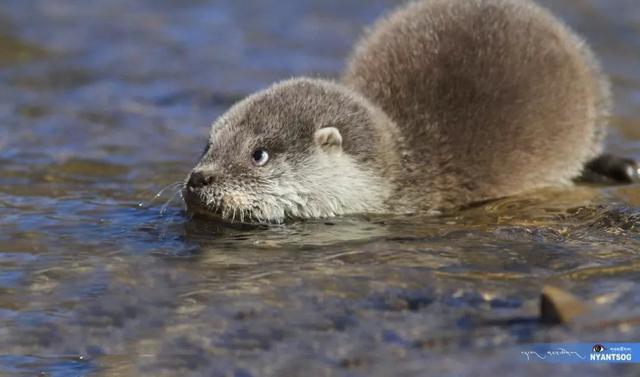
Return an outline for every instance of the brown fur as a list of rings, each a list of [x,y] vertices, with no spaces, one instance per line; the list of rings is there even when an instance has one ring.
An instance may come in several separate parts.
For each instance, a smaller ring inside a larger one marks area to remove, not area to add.
[[[476,201],[511,195],[544,186],[566,184],[579,175],[585,163],[600,152],[609,104],[608,84],[592,54],[582,41],[549,13],[523,0],[422,0],[404,7],[379,21],[358,44],[340,84],[322,80],[296,79],[279,83],[238,103],[214,123],[208,150],[193,171],[207,176],[206,185],[186,184],[184,194],[191,211],[215,215],[228,220],[281,221],[287,218],[325,217],[358,212],[406,213],[419,210],[434,211],[461,206]],[[265,148],[271,157],[268,163],[259,167],[251,164],[251,155],[258,148]]]
[[[214,123],[208,148],[193,172],[207,175],[212,183],[203,187],[192,187],[187,183],[184,194],[188,206],[194,212],[217,216],[226,220],[271,221],[280,222],[287,218],[327,217],[356,212],[387,212],[386,204],[393,190],[390,178],[402,170],[399,155],[398,133],[390,119],[362,96],[340,85],[322,80],[299,78],[277,84],[238,103]],[[271,160],[264,166],[257,167],[252,164],[251,154],[260,147],[268,151]],[[331,128],[340,133],[337,138],[339,145],[326,139],[329,135],[317,132]]]
[[[414,180],[440,193],[430,204],[439,207],[450,207],[485,199],[512,195],[539,187],[567,183],[580,174],[585,163],[600,152],[609,106],[609,89],[591,52],[581,39],[546,11],[527,1],[511,0],[426,0],[411,4],[380,20],[357,46],[344,76],[344,83],[365,95],[382,108],[396,123],[407,140]],[[409,191],[419,190],[415,184],[408,184]]]

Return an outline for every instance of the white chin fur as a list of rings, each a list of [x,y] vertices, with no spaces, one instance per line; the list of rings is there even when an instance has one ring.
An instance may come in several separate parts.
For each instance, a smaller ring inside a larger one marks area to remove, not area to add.
[[[327,153],[318,151],[304,161],[304,166],[296,168],[297,173],[285,174],[278,180],[274,182],[255,215],[268,221],[282,222],[287,218],[323,218],[355,213],[371,213],[384,212],[384,204],[391,191],[384,179],[358,167],[351,157],[344,153]]]
[[[252,190],[240,185],[229,191],[209,194],[203,209],[226,221],[235,222],[270,223],[281,223],[288,219],[300,219],[325,218],[348,214],[363,213],[382,213],[385,209],[384,203],[392,191],[386,180],[358,167],[351,157],[342,152],[330,152],[318,151],[306,158],[302,165],[295,168],[286,166],[278,175],[280,177]],[[215,201],[214,197],[222,198],[221,204]]]

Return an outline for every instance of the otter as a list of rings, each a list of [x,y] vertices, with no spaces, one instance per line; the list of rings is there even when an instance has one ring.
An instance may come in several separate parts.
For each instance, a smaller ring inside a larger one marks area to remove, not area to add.
[[[525,0],[423,0],[405,5],[378,21],[357,44],[339,81],[300,77],[278,83],[238,102],[214,122],[204,154],[187,179],[182,193],[189,211],[230,221],[279,223],[289,219],[322,218],[356,213],[403,214],[420,212],[438,213],[482,201],[519,194],[541,187],[568,185],[590,169],[604,176],[638,172],[635,162],[601,155],[611,103],[609,85],[594,55],[585,42],[546,10]]]

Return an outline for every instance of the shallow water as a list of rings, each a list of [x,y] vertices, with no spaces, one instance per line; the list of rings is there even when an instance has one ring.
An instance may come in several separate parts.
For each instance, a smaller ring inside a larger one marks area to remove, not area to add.
[[[187,218],[171,189],[154,202],[154,195],[166,185],[183,179],[200,154],[211,121],[237,99],[276,80],[302,74],[336,76],[360,29],[396,3],[392,1],[217,1],[124,1],[4,0],[0,12],[0,375],[18,376],[125,376],[203,375],[244,376],[334,375],[339,376],[450,375],[563,373],[567,367],[521,364],[516,345],[524,342],[571,341],[640,341],[639,327],[609,322],[640,316],[640,189],[637,185],[550,190],[496,202],[442,218],[402,217],[349,218],[266,227],[222,226]],[[634,0],[575,0],[559,3],[549,0],[544,2],[591,41],[614,82],[616,109],[609,149],[640,159],[640,9]],[[543,283],[558,285],[595,304],[596,310],[580,326],[548,327],[536,321],[539,294]],[[584,376],[638,375],[636,366],[581,367]]]

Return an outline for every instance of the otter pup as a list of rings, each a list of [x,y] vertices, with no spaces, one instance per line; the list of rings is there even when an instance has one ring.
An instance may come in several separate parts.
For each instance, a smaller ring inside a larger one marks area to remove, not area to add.
[[[189,211],[230,221],[281,222],[288,218],[319,218],[354,213],[409,213],[424,211],[435,213],[480,201],[512,195],[545,186],[569,184],[582,173],[586,164],[600,154],[610,105],[609,87],[594,56],[584,42],[547,11],[531,3],[519,0],[433,0],[412,2],[380,20],[357,45],[340,82],[303,78],[284,81],[239,102],[213,124],[206,150],[187,181],[183,192]]]

